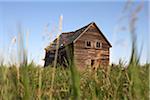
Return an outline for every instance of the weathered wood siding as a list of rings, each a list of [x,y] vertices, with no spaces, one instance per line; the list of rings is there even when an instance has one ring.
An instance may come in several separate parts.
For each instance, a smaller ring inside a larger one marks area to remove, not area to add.
[[[74,50],[73,47],[73,43],[70,44],[62,48],[59,48],[57,58],[57,63],[60,65],[64,65],[62,66],[67,67],[67,66],[71,61],[72,63],[73,57],[74,56],[73,53],[74,53],[73,50]],[[45,62],[44,67],[48,66],[49,65],[53,66],[53,63],[55,58],[55,54],[56,50],[48,50],[50,51],[46,51],[45,56],[45,60],[44,58]]]
[[[78,39],[74,44],[74,58],[76,65],[81,67],[82,68],[86,67],[87,66],[91,66],[91,60],[94,60],[94,64],[93,66],[95,67],[101,65],[108,65],[109,63],[109,46],[105,39],[104,38],[99,32],[95,26],[94,25],[92,26],[80,37]],[[91,41],[91,43],[92,47],[90,48],[86,48],[85,43],[85,41]],[[99,42],[102,43],[102,48],[95,48],[95,45],[97,41],[101,41]]]
[[[54,51],[46,51],[45,56],[45,60],[44,58],[45,62],[44,67],[49,65],[53,63],[54,59],[55,53]]]

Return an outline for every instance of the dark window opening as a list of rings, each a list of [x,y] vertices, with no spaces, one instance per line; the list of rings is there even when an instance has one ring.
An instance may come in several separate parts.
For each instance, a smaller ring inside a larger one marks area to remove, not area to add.
[[[91,41],[86,41],[86,47],[91,47]]]
[[[97,48],[100,48],[101,47],[101,43],[99,42],[97,42],[96,45]]]
[[[91,66],[95,65],[94,64],[94,60],[91,60]]]
[[[91,46],[91,42],[89,41],[87,41],[87,46]]]

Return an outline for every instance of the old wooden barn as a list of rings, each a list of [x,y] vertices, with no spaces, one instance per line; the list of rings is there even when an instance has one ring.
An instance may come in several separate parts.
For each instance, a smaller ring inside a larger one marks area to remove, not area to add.
[[[74,61],[75,65],[82,69],[82,68],[86,68],[88,66],[92,67],[105,66],[109,65],[110,55],[110,48],[112,47],[110,43],[98,27],[94,22],[91,23],[75,31],[70,32],[62,33],[59,38],[59,42],[58,57],[57,62],[61,65],[67,66],[66,65],[66,64],[70,59]],[[49,46],[45,48],[46,53],[45,54],[45,62],[44,66],[49,66],[47,65],[53,64],[55,56],[56,48],[58,41],[57,43],[57,39],[55,39]]]

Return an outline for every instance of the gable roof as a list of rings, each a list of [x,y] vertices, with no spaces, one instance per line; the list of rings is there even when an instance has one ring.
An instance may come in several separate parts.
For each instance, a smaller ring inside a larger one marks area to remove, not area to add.
[[[99,32],[104,38],[110,47],[112,47],[108,40],[106,38],[97,26],[94,22],[91,22],[91,23],[75,31],[62,33],[59,37],[59,48],[63,47],[73,42],[74,44],[78,39],[78,38],[84,34],[91,26],[92,25],[93,25],[97,28]],[[55,50],[56,48],[57,38],[51,43],[49,43],[51,44],[44,49],[46,50]]]

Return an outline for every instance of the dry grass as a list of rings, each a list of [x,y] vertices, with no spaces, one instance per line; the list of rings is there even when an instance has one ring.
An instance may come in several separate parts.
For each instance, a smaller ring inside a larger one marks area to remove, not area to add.
[[[90,69],[85,70],[84,72],[80,73],[80,84],[77,84],[79,80],[75,78],[77,73],[73,72],[73,74],[70,69],[63,69],[63,67],[56,68],[55,77],[53,88],[54,89],[50,92],[52,96],[51,100],[52,99],[99,99],[97,100],[104,99],[112,99],[116,100],[125,99],[142,100],[140,99],[148,100],[149,98],[149,83],[148,78],[149,70],[149,64],[147,64],[143,66],[138,65],[136,66],[131,66],[127,68],[120,64],[121,65],[113,66],[107,66],[110,68],[110,72],[106,72],[102,69],[98,69],[97,71],[90,71]],[[17,77],[17,67],[15,66],[9,66],[9,68],[2,65],[0,67],[0,99],[3,100],[21,99],[30,100],[37,99],[41,100],[45,99],[49,99],[50,97],[49,91],[51,90],[52,74],[53,67],[42,68],[39,66],[37,66],[33,63],[30,64],[22,67],[19,67],[19,80]]]
[[[81,99],[94,100],[111,100],[109,99],[118,100],[122,99],[139,100],[149,100],[149,70],[150,64],[146,64],[142,66],[139,64],[139,60],[140,56],[139,57],[136,51],[137,49],[136,42],[135,24],[137,14],[140,10],[141,5],[135,9],[135,13],[132,13],[129,25],[131,34],[132,42],[132,53],[129,65],[124,65],[123,63],[113,66],[107,66],[109,70],[107,72],[103,69],[98,68],[97,70],[93,70],[89,68],[85,69],[85,71],[79,73],[76,69],[76,67],[72,59],[69,62],[69,67],[65,69],[57,64],[57,52],[55,58],[55,65],[44,68],[40,66],[35,65],[33,62],[28,64],[27,61],[27,48],[25,48],[24,40],[22,35],[21,28],[18,27],[19,30],[18,35],[18,52],[19,64],[13,64],[5,65],[1,60],[0,69],[0,100],[16,100],[20,99],[27,100],[32,100],[36,99],[40,100],[51,99],[70,99],[77,100]],[[59,46],[59,38],[57,43]],[[58,51],[58,46],[57,49]]]

